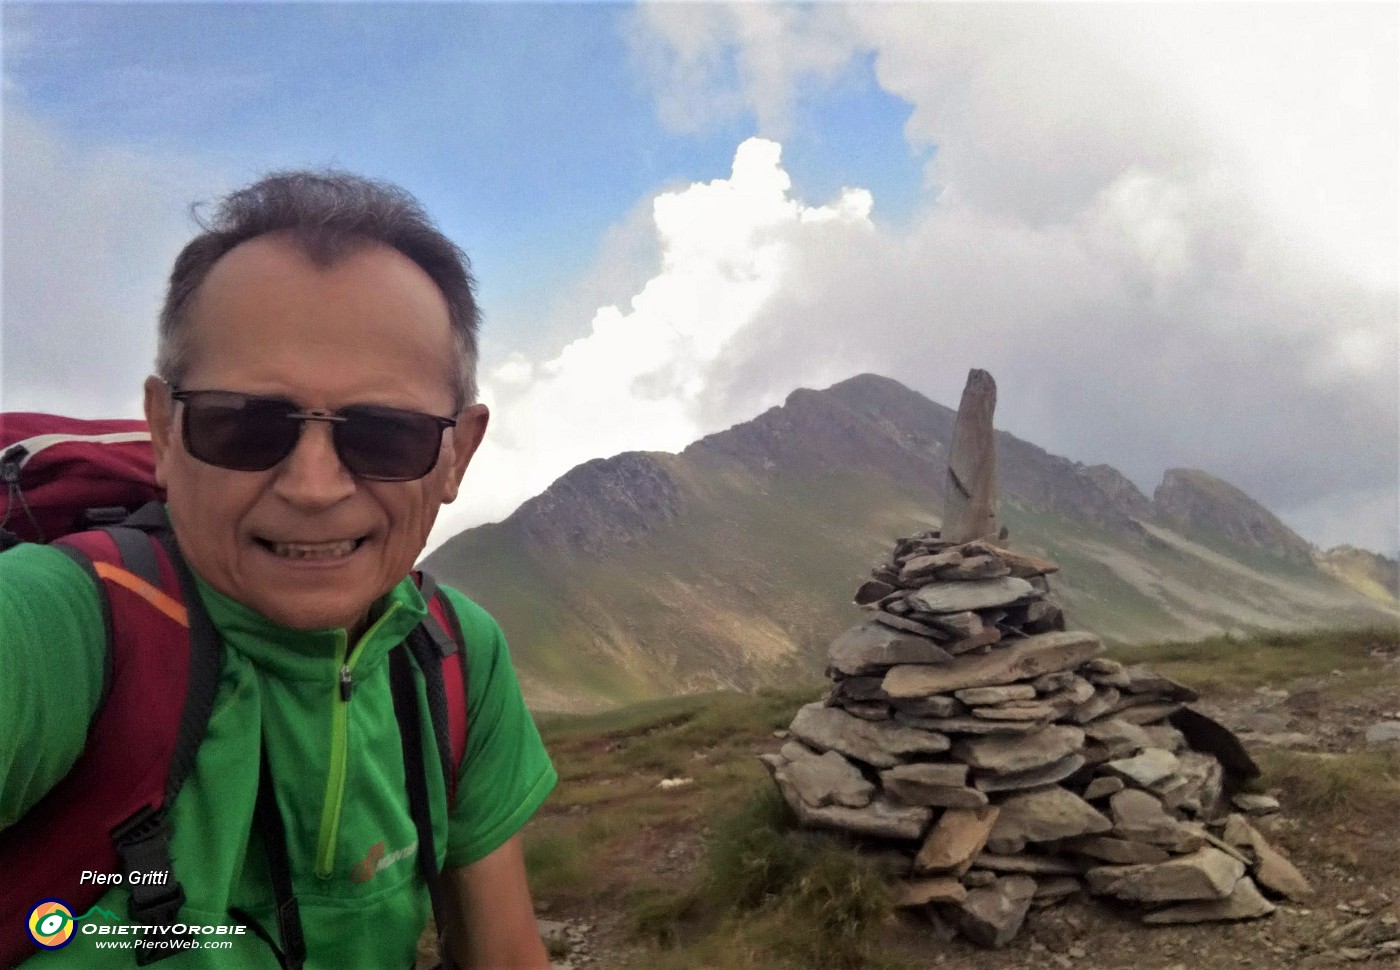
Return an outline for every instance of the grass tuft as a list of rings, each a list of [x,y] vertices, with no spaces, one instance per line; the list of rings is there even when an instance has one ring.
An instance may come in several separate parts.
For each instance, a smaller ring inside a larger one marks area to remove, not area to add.
[[[776,939],[778,947],[808,966],[864,967],[876,942],[875,935],[880,927],[893,921],[893,905],[888,881],[872,861],[857,854],[851,847],[830,841],[819,847],[806,861],[805,868],[789,891],[778,898],[777,909],[789,933]]]
[[[780,794],[770,785],[763,788],[739,811],[716,825],[707,844],[706,865],[701,893],[716,908],[752,909],[788,888],[799,876],[811,849],[802,844],[803,833],[796,832],[796,819]]]
[[[674,949],[684,942],[683,928],[704,920],[703,904],[696,892],[676,892],[658,887],[642,887],[631,892],[627,899],[628,923],[633,935],[666,949]]]
[[[715,823],[708,840],[704,871],[695,888],[682,891],[664,887],[647,887],[633,892],[627,900],[633,936],[656,948],[645,964],[656,970],[693,970],[697,968],[796,970],[820,966],[839,969],[899,967],[880,952],[878,929],[892,919],[893,908],[886,878],[876,865],[838,836],[799,830],[787,805],[766,779],[741,809]]]
[[[1269,787],[1282,789],[1289,807],[1311,814],[1324,814],[1343,810],[1392,814],[1400,810],[1400,750],[1363,750],[1337,754],[1283,750],[1261,752],[1260,759],[1264,773],[1262,781]]]

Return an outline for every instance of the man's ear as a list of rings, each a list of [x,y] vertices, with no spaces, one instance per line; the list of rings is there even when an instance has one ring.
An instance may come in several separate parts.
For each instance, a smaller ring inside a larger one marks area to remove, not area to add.
[[[151,435],[152,444],[155,455],[155,474],[157,482],[163,489],[167,487],[167,471],[173,447],[173,411],[174,403],[170,397],[168,385],[157,376],[149,376],[144,383],[144,411]]]
[[[489,410],[486,405],[478,403],[468,407],[458,414],[456,426],[451,429],[452,451],[452,462],[449,474],[444,486],[443,503],[450,503],[457,497],[466,469],[484,437],[489,420]]]

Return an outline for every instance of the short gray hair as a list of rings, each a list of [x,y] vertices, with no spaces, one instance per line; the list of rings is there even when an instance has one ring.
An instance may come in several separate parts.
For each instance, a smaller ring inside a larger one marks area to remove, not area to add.
[[[474,294],[475,283],[466,254],[438,229],[419,202],[408,192],[390,183],[335,170],[275,172],[221,200],[209,221],[201,218],[198,203],[191,210],[203,232],[185,246],[174,263],[160,317],[156,372],[163,380],[178,386],[189,365],[190,306],[197,291],[217,261],[242,242],[270,233],[286,234],[316,266],[327,267],[367,245],[378,243],[394,248],[423,269],[441,291],[447,303],[458,366],[450,370],[456,411],[477,401],[476,367],[479,314]]]

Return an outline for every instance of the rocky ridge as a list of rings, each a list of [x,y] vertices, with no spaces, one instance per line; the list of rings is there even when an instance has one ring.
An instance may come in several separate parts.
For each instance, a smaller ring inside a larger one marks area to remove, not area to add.
[[[1192,530],[1222,536],[1239,545],[1264,551],[1300,565],[1311,565],[1315,548],[1290,529],[1272,513],[1235,486],[1205,472],[1193,469],[1173,468],[1165,472],[1163,480],[1154,493],[1153,506],[1158,518],[1177,523]]]
[[[479,603],[509,631],[513,658],[531,706],[540,710],[591,710],[669,694],[733,688],[745,690],[819,677],[830,632],[852,623],[847,600],[862,562],[885,546],[899,530],[941,527],[936,513],[946,500],[946,466],[953,439],[954,412],[891,380],[864,374],[820,391],[796,390],[783,405],[690,445],[680,454],[628,453],[579,465],[505,520],[459,534],[430,555],[423,566]],[[1190,640],[1230,632],[1392,623],[1399,614],[1381,584],[1361,579],[1368,596],[1330,574],[1286,560],[1278,549],[1248,548],[1157,515],[1151,499],[1109,466],[1078,464],[999,430],[996,435],[1002,520],[1015,529],[1019,547],[1074,567],[1056,591],[1081,626],[1114,643]]]
[[[681,491],[666,466],[671,456],[640,452],[628,452],[604,459],[594,459],[573,468],[541,494],[525,502],[512,516],[521,522],[529,539],[543,546],[565,548],[596,556],[615,546],[627,544],[675,519],[682,511]]]
[[[1248,820],[1278,810],[1277,801],[1242,790],[1260,771],[1235,734],[1193,706],[1195,692],[1143,666],[1126,667],[1101,655],[1104,647],[1093,634],[1067,630],[1063,612],[1048,596],[1055,563],[1017,552],[991,537],[955,545],[932,531],[901,539],[854,595],[868,618],[830,643],[828,675],[834,683],[826,699],[798,710],[781,750],[761,758],[801,824],[853,834],[892,862],[899,905],[920,911],[942,932],[996,948],[1013,940],[1029,911],[1085,892],[1138,908],[1145,924],[1253,919],[1274,912],[1273,899],[1303,900],[1313,892],[1307,880]]]

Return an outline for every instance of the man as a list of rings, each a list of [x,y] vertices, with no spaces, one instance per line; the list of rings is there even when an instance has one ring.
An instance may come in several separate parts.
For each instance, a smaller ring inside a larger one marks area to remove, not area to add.
[[[266,853],[250,835],[263,758],[281,816],[310,967],[407,967],[428,913],[428,894],[414,857],[417,841],[403,785],[403,754],[393,711],[385,657],[425,615],[424,602],[409,576],[443,502],[453,501],[489,422],[487,408],[475,402],[476,310],[465,258],[402,190],[349,175],[287,172],[232,194],[176,261],[161,319],[157,374],[145,383],[145,409],[174,535],[224,643],[218,694],[199,756],[172,809],[174,870],[187,896],[181,919],[229,925],[231,911],[250,913],[263,928],[276,927]],[[435,844],[442,859],[449,952],[461,968],[543,968],[549,965],[536,928],[518,833],[557,780],[524,704],[498,626],[478,606],[448,590],[465,638],[470,729],[456,805],[449,811],[440,773],[430,790]],[[78,566],[52,547],[28,545],[0,557],[0,829],[20,818],[76,760],[102,696],[104,626],[94,584]],[[231,950],[181,952],[166,967],[277,967],[280,958],[271,939],[238,936]],[[26,962],[34,965],[131,966],[131,951],[100,949],[82,939]],[[98,903],[122,913],[122,891],[116,888]]]

